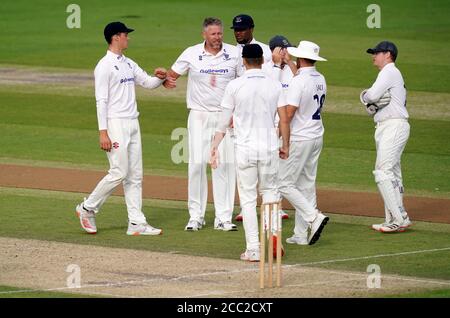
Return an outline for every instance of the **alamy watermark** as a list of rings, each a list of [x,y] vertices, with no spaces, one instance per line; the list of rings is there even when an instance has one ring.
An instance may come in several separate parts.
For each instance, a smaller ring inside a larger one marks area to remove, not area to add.
[[[71,264],[67,266],[66,271],[66,272],[71,274],[66,278],[66,286],[69,288],[81,288],[81,270],[79,265],[75,264]]]
[[[367,283],[367,288],[372,289],[376,288],[377,289],[381,288],[381,269],[379,265],[377,264],[370,264],[367,268],[367,273],[369,273],[366,283]]]
[[[77,28],[81,28],[81,9],[79,5],[77,4],[69,4],[66,9],[66,12],[71,14],[67,17],[66,22],[66,24],[67,28],[72,29]]]
[[[377,4],[370,4],[369,6],[368,4],[366,11],[367,13],[371,13],[368,17],[366,21],[366,24],[369,29],[377,28],[381,28],[381,7]]]

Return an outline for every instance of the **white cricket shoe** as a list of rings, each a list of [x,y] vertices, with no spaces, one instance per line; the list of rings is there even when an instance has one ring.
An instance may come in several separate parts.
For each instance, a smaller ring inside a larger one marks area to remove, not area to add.
[[[214,229],[216,230],[229,231],[238,231],[237,226],[229,221],[223,222],[218,219],[215,219],[214,225]]]
[[[152,226],[146,223],[136,224],[134,224],[130,222],[128,226],[127,235],[135,236],[144,235],[161,235],[163,230],[155,228]]]
[[[254,262],[259,262],[260,260],[260,253],[259,249],[253,249],[251,250],[247,250],[243,253],[240,255],[240,259],[245,261]]]
[[[403,221],[401,225],[400,224],[400,228],[405,229],[406,229],[412,226],[413,224],[411,220],[410,220],[408,216],[407,215],[406,219],[403,219]]]
[[[371,228],[376,231],[380,231],[381,233],[381,228],[386,226],[392,223],[386,222],[385,222],[381,224],[372,224]]]
[[[388,224],[384,224],[384,225],[380,227],[379,231],[385,233],[402,232],[405,230],[397,223],[390,223]]]
[[[327,223],[329,219],[330,218],[321,213],[318,213],[316,219],[312,222],[311,227],[310,236],[309,234],[308,244],[311,245],[315,244],[318,240],[324,227]]]
[[[294,235],[294,236],[291,237],[286,239],[286,242],[290,244],[304,245],[308,245],[308,241],[306,237],[303,237]]]
[[[202,222],[200,222],[196,220],[191,219],[188,223],[185,228],[185,231],[196,231],[200,230],[205,223],[204,221]]]
[[[96,224],[95,219],[95,212],[91,210],[87,210],[84,206],[82,202],[76,206],[76,213],[80,221],[80,223],[82,227],[87,233],[92,234],[96,234],[97,232]]]

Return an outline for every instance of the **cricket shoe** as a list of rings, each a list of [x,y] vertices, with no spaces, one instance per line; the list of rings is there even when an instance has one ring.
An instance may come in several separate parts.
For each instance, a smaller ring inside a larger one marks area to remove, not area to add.
[[[285,211],[281,210],[279,212],[281,216],[282,219],[289,219],[289,216]]]
[[[146,223],[136,224],[130,222],[128,226],[128,229],[126,234],[131,236],[150,235],[161,235],[162,233],[162,229],[158,229]]]
[[[191,218],[185,228],[185,231],[196,231],[200,230],[205,223],[204,221],[199,221],[192,219]]]
[[[388,224],[382,224],[384,225],[380,227],[379,231],[384,233],[388,233],[401,232],[405,231],[405,228],[401,228],[401,226],[397,223],[390,223]]]
[[[330,218],[326,216],[321,213],[318,213],[318,214],[314,221],[312,222],[311,227],[310,235],[308,241],[308,245],[312,245],[316,243],[320,237],[321,233],[323,230],[329,219]]]
[[[243,220],[242,212],[240,213],[235,217],[235,221],[240,222],[244,221]]]
[[[254,262],[259,262],[260,260],[260,253],[259,249],[253,249],[251,250],[247,250],[243,253],[240,255],[240,259],[245,261]]]
[[[303,237],[294,235],[294,236],[291,237],[286,239],[286,242],[289,244],[306,245],[308,245],[308,241],[306,237]]]
[[[381,228],[386,226],[392,223],[386,222],[385,223],[379,224],[372,224],[371,228],[376,231],[377,231],[381,232]]]
[[[272,238],[273,244],[273,257],[276,258],[277,256],[277,246],[278,242],[276,234],[275,236],[274,234]],[[283,246],[281,243],[281,256],[282,258],[285,254],[285,251]]]
[[[229,231],[238,231],[237,226],[229,221],[223,222],[218,219],[215,219],[214,225],[214,229],[216,230]]]
[[[401,225],[400,224],[400,228],[404,229],[405,230],[413,225],[413,224],[409,218],[408,215],[403,221]]]
[[[76,206],[76,213],[80,221],[80,223],[82,227],[87,233],[92,234],[96,234],[97,232],[96,224],[95,219],[95,212],[91,210],[87,210],[84,206],[82,202],[80,204]]]

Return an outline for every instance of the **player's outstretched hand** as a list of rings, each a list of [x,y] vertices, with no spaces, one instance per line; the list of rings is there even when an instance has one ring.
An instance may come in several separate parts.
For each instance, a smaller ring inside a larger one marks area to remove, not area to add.
[[[160,79],[166,79],[167,75],[167,70],[163,68],[156,68],[154,71],[154,75]]]

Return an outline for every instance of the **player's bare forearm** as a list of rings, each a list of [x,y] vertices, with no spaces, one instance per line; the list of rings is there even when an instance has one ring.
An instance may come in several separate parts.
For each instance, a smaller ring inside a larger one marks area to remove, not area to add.
[[[110,152],[112,147],[112,145],[111,141],[107,132],[107,130],[99,130],[99,138],[100,148],[105,151]]]
[[[281,135],[283,143],[281,148],[280,149],[280,158],[283,159],[287,159],[289,155],[290,132],[290,119],[288,116],[287,111],[287,107],[285,106],[283,107],[278,108],[278,114],[280,119],[279,126],[280,135]]]
[[[210,164],[213,169],[217,168],[217,167],[219,163],[219,155],[218,148],[225,135],[225,133],[221,132],[216,132],[216,133],[213,140],[211,145],[210,160]]]

